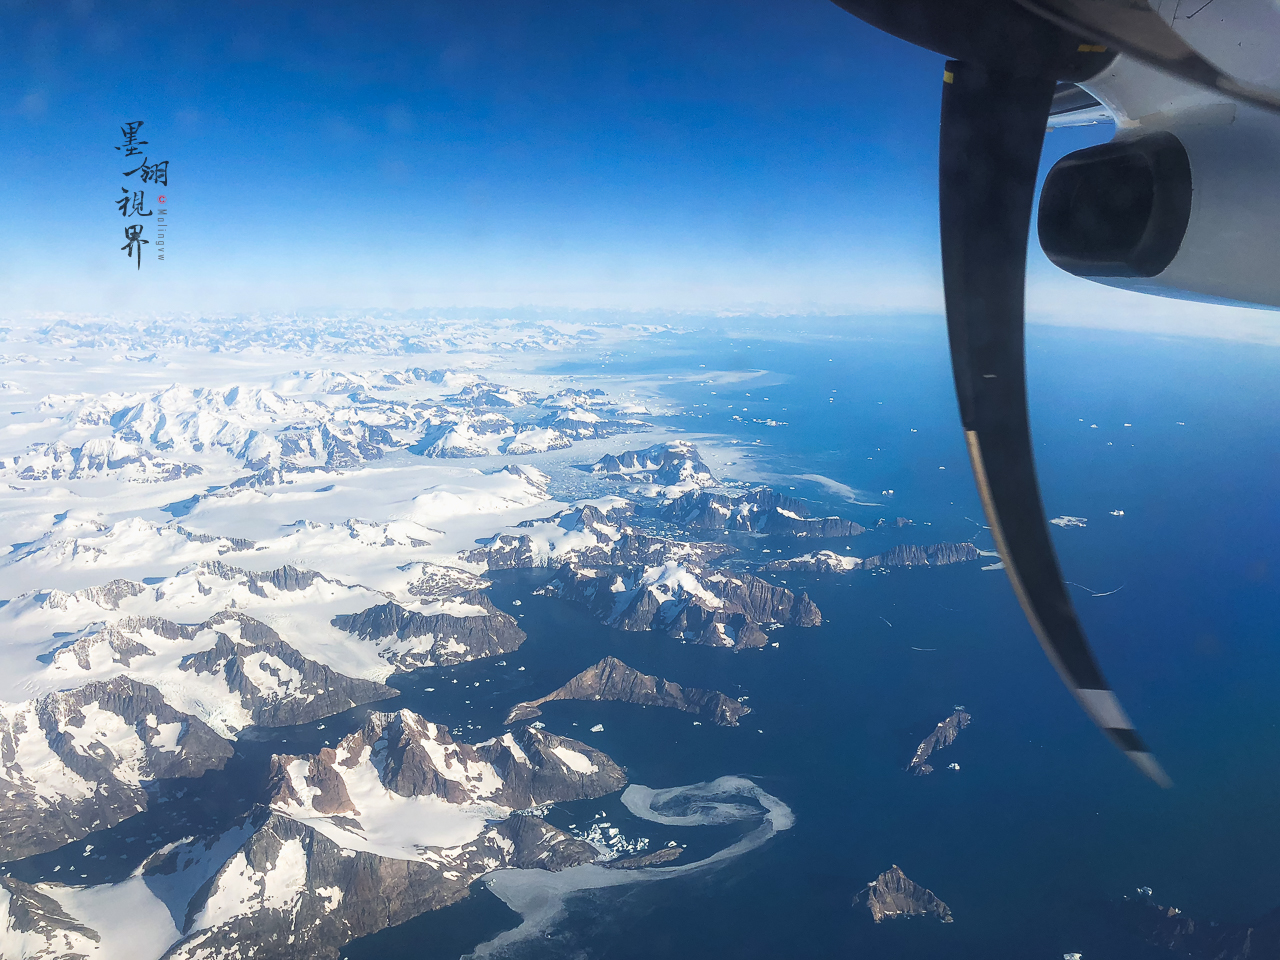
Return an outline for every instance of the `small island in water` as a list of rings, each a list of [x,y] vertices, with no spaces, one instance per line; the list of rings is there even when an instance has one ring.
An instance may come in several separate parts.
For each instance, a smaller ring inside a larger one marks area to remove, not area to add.
[[[506,720],[508,724],[540,715],[542,703],[557,700],[605,700],[671,708],[698,715],[722,726],[736,726],[740,717],[750,712],[750,708],[718,691],[683,687],[677,683],[641,673],[610,655],[578,674],[556,690],[536,700],[519,703],[512,708]]]
[[[909,765],[908,770],[918,776],[930,774],[934,769],[927,761],[934,750],[942,749],[953,743],[960,729],[967,727],[972,717],[958,705],[951,716],[939,723],[933,732],[922,741]],[[949,768],[959,770],[958,764],[951,764]]]
[[[951,923],[953,919],[950,908],[931,891],[908,879],[896,864],[869,884],[854,897],[854,904],[865,901],[877,924],[886,918],[932,916],[945,923]]]

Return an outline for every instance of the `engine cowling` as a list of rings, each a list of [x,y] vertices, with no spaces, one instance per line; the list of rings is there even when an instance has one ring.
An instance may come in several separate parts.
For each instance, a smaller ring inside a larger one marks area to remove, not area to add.
[[[1126,133],[1112,142],[1072,153],[1057,162],[1047,176],[1041,196],[1038,227],[1042,248],[1052,263],[1073,274],[1118,287],[1182,299],[1224,301],[1280,307],[1280,125],[1280,120],[1263,117],[1247,123],[1236,122],[1234,107],[1216,122],[1196,122],[1148,133]]]

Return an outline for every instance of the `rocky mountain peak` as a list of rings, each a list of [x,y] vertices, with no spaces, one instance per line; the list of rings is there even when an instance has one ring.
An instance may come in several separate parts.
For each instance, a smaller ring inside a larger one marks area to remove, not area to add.
[[[328,816],[351,802],[347,783],[376,781],[387,791],[406,798],[435,797],[458,806],[483,802],[511,809],[524,809],[552,802],[605,795],[626,785],[626,775],[609,757],[585,744],[528,726],[476,745],[455,741],[446,726],[431,722],[407,709],[395,713],[371,713],[361,729],[341,740],[336,748],[310,757],[277,756],[273,761],[273,806],[292,815],[296,808]]]
[[[614,657],[608,656],[580,673],[552,693],[533,701],[516,704],[508,714],[507,723],[539,716],[541,705],[554,700],[618,701],[649,706],[667,707],[702,716],[719,725],[736,726],[739,718],[750,712],[750,708],[718,691],[683,687],[677,683],[641,673]]]
[[[895,864],[869,884],[854,899],[854,904],[864,900],[877,924],[886,918],[932,916],[947,924],[953,920],[950,908],[931,891],[908,879],[900,868]]]

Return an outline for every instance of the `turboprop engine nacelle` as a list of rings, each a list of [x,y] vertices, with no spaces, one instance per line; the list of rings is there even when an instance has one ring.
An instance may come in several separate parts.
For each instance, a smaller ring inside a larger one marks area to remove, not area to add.
[[[1064,156],[1048,173],[1041,197],[1038,226],[1042,249],[1053,263],[1072,274],[1118,287],[1182,299],[1241,302],[1280,307],[1280,123],[1280,117],[1264,116],[1247,109],[1239,119],[1234,105],[1195,114],[1158,131],[1124,131],[1113,141]]]

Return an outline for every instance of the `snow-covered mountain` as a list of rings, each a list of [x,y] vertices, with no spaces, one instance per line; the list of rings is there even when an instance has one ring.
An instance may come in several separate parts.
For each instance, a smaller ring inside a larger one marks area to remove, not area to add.
[[[742,494],[725,493],[702,490],[690,490],[670,502],[664,510],[664,518],[687,529],[703,531],[738,531],[790,536],[849,537],[863,533],[865,528],[853,521],[837,517],[814,518],[803,501],[780,494],[768,487],[761,487]]]
[[[126,868],[82,886],[54,883],[40,856],[14,869],[23,879],[0,877],[0,957],[338,957],[343,943],[464,897],[476,878],[507,868],[555,871],[642,849],[598,825],[574,835],[551,825],[550,805],[619,791],[624,768],[600,751],[535,724],[510,727],[484,742],[463,744],[446,727],[411,711],[381,712],[402,702],[431,715],[433,688],[475,671],[475,686],[530,675],[504,657],[527,659],[539,651],[509,590],[519,578],[550,580],[544,594],[587,605],[599,621],[734,650],[767,643],[768,629],[819,623],[821,613],[801,591],[743,572],[744,533],[850,536],[862,528],[843,518],[810,518],[805,505],[767,490],[722,487],[693,445],[670,429],[639,444],[633,435],[672,411],[646,380],[566,375],[560,353],[580,356],[643,336],[644,328],[596,328],[586,323],[290,318],[165,323],[53,320],[29,330],[0,330],[0,862],[43,855],[97,831],[139,831]],[[275,750],[239,806],[204,837],[155,804],[181,791],[172,785]],[[621,667],[600,683],[729,724],[747,707],[711,689],[683,686]],[[463,715],[441,707],[457,731],[545,688]]]
[[[0,785],[5,790],[0,807],[0,859],[11,860],[53,849],[98,829],[109,827],[146,809],[149,800],[144,784],[162,778],[198,776],[210,768],[221,768],[233,751],[229,745],[197,717],[175,710],[154,687],[123,677],[0,707]]]
[[[330,370],[294,371],[262,385],[201,386],[175,383],[138,392],[114,389],[100,393],[45,394],[32,406],[32,421],[0,435],[0,478],[16,482],[103,480],[166,484],[199,478],[208,488],[199,494],[284,483],[291,477],[355,470],[398,451],[429,458],[451,459],[533,454],[569,447],[575,440],[594,439],[648,428],[648,423],[635,417],[636,403],[609,400],[603,393],[571,398],[589,405],[565,406],[566,392],[546,393],[476,378],[472,375],[415,367],[404,370],[361,373]]]
[[[653,445],[641,450],[628,450],[619,455],[607,454],[594,463],[591,468],[593,474],[609,479],[641,486],[637,488],[649,496],[674,497],[701,487],[715,485],[717,481],[710,469],[703,461],[695,445],[688,442],[677,441]]]
[[[317,755],[273,757],[271,796],[242,822],[218,837],[177,842],[157,851],[127,880],[98,888],[0,881],[0,945],[6,958],[65,956],[99,957],[244,958],[259,956],[337,958],[346,942],[463,898],[475,879],[504,866],[555,871],[602,858],[598,848],[550,825],[531,810],[546,803],[602,796],[626,785],[625,774],[609,757],[581,743],[529,726],[477,745],[455,742],[447,729],[409,711],[372,714],[360,729]],[[127,909],[133,929],[115,913]]]
[[[547,595],[584,604],[604,623],[628,631],[658,630],[674,637],[739,650],[764,646],[769,638],[762,628],[787,625],[814,626],[821,624],[821,613],[805,592],[797,596],[790,590],[753,576],[706,569],[699,565],[669,561],[660,564],[617,567],[583,567],[566,563],[541,591]]]
[[[480,658],[497,656],[517,650],[526,637],[512,616],[497,609],[483,592],[473,590],[458,596],[428,602],[420,609],[410,610],[392,601],[365,609],[359,613],[333,617],[332,625],[376,646],[380,656],[399,671],[439,665],[451,665]]]
[[[688,540],[649,534],[626,521],[635,511],[635,504],[620,498],[610,497],[581,503],[549,517],[523,521],[508,531],[483,540],[478,548],[467,553],[467,560],[495,570],[558,566],[565,563],[584,565],[605,565],[683,561],[708,563],[735,553],[736,549],[731,544]]]

